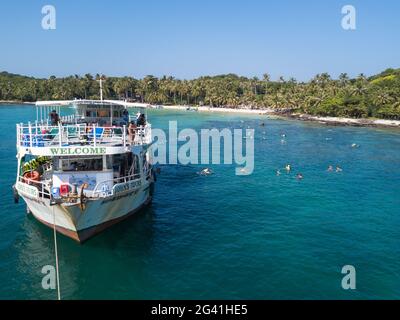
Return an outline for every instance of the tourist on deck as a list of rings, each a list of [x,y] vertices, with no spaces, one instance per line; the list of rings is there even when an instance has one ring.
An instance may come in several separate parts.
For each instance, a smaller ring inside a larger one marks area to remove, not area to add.
[[[145,116],[144,114],[140,114],[140,115],[137,120],[137,126],[144,126],[146,125],[146,121]]]
[[[123,118],[123,121],[126,123],[128,123],[129,119],[129,111],[126,109],[125,108],[122,114]]]
[[[60,118],[57,112],[55,111],[57,110],[52,110],[51,114],[50,112],[51,125],[53,126],[57,126],[60,121]]]
[[[128,140],[130,144],[132,144],[134,143],[137,127],[134,121],[131,121],[128,127]]]

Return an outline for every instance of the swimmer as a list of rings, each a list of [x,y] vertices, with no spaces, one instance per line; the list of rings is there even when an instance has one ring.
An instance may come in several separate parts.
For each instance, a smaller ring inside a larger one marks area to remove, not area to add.
[[[303,178],[303,177],[302,173],[298,173],[296,177],[298,180],[302,180]]]
[[[265,126],[265,123],[263,122],[259,125],[261,126]]]
[[[291,165],[289,164],[287,164],[285,168],[288,173],[291,171]]]
[[[281,137],[284,138],[286,137],[286,134],[281,134]]]
[[[329,165],[327,170],[328,172],[332,172],[333,170],[333,166],[331,165]]]
[[[358,144],[354,143],[352,144],[352,148],[357,148],[360,146]]]
[[[276,171],[276,175],[279,176],[281,175],[281,171],[279,169]]]
[[[336,172],[341,172],[344,170],[338,166],[336,168]]]
[[[204,176],[211,175],[213,173],[211,169],[207,168],[203,169],[200,173],[200,175],[206,175]]]

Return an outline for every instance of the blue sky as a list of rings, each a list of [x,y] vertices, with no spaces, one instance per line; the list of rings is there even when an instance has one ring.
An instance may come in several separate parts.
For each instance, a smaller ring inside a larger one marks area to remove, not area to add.
[[[317,73],[328,72],[335,77],[343,71],[353,76],[362,73],[369,75],[380,72],[389,67],[400,67],[400,1],[392,0],[381,1],[365,0],[303,0],[228,0],[130,0],[99,1],[55,0],[3,0],[0,5],[0,70],[40,77],[63,76],[71,74],[102,73],[115,76],[126,75],[141,77],[150,74],[161,76],[165,74],[188,79],[200,76],[227,73],[261,77],[266,71],[275,79],[282,75],[287,78],[292,76],[300,80],[307,80]],[[341,26],[341,8],[349,3],[357,9],[357,31],[344,31]],[[42,13],[41,8],[47,4],[54,5],[57,11],[57,30],[46,31],[41,28]]]

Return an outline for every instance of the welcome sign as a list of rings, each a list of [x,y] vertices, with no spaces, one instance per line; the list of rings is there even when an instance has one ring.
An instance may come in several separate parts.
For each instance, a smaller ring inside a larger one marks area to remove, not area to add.
[[[101,155],[106,154],[106,148],[102,147],[61,147],[57,148],[50,148],[50,150],[51,154],[55,156],[66,155]]]

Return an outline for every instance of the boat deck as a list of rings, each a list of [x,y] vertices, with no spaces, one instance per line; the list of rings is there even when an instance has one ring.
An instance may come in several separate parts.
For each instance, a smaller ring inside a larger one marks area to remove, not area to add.
[[[88,146],[89,147],[123,147],[135,145],[143,145],[151,143],[151,125],[149,124],[137,128],[134,135],[129,136],[125,125],[120,127],[112,126],[99,126],[96,124],[89,125],[84,123],[66,124],[55,126],[48,125],[47,123],[37,123],[33,124],[29,123],[27,125],[21,124],[17,124],[17,147],[34,148],[59,147]]]

